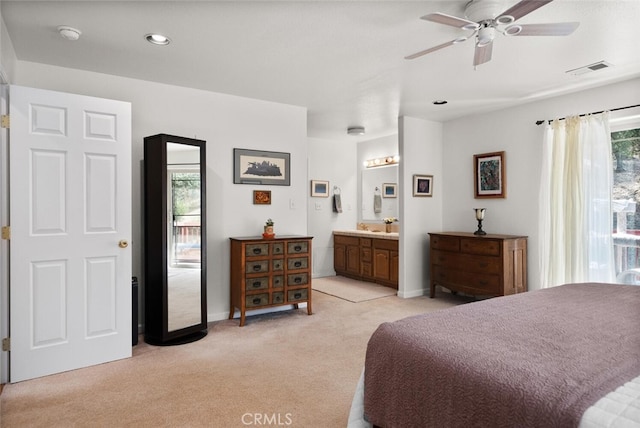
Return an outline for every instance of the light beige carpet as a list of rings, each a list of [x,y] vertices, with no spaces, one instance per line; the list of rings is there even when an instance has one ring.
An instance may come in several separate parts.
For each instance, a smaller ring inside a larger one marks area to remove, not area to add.
[[[317,291],[337,297],[341,299],[356,303],[366,301],[397,295],[397,290],[374,283],[359,281],[340,276],[332,276],[328,277],[314,278],[312,282],[312,288]]]
[[[140,340],[131,358],[5,386],[0,397],[0,424],[1,428],[46,427],[134,427],[245,428],[249,426],[336,428],[346,426],[352,398],[362,370],[368,340],[380,323],[426,312],[443,309],[468,301],[458,296],[438,292],[436,299],[421,297],[405,299],[394,296],[356,304],[313,290],[313,315],[307,315],[306,309],[290,310],[264,315],[248,316],[245,327],[239,327],[238,319],[209,322],[209,334],[200,341],[178,346],[162,347],[149,345]]]

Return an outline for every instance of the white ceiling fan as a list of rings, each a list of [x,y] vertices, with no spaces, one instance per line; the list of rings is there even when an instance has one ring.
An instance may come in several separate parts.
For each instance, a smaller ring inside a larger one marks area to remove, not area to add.
[[[435,13],[424,15],[421,19],[455,27],[465,30],[474,31],[471,35],[461,37],[405,57],[410,60],[452,45],[463,42],[475,36],[476,41],[473,65],[478,66],[491,60],[493,43],[496,32],[509,36],[565,36],[570,34],[579,26],[579,22],[572,22],[537,24],[515,24],[514,22],[526,15],[549,3],[554,0],[522,0],[506,10],[500,13],[502,1],[490,0],[472,0],[465,6],[465,19],[441,13]]]

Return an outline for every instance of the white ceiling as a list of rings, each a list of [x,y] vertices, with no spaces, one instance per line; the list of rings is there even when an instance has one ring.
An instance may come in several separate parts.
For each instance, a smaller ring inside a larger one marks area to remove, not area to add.
[[[463,17],[466,1],[309,1],[287,2],[259,1],[1,1],[1,11],[18,59],[129,77],[306,107],[308,111],[308,136],[317,138],[358,140],[345,134],[349,126],[365,126],[368,132],[361,140],[396,133],[398,115],[442,121],[470,114],[591,87],[640,75],[640,0],[556,0],[520,19],[518,24],[579,21],[581,26],[568,37],[495,37],[492,61],[473,70],[474,42],[470,40],[410,61],[403,57],[453,39],[470,32],[419,19],[427,13],[440,12]],[[614,67],[576,77],[564,72],[603,60]],[[73,42],[62,39],[55,28],[65,24],[82,30],[80,40]],[[144,40],[145,33],[159,32],[171,37],[172,43],[166,47],[153,46]],[[433,99],[449,100],[446,106],[433,106]],[[502,1],[505,10],[518,1]]]

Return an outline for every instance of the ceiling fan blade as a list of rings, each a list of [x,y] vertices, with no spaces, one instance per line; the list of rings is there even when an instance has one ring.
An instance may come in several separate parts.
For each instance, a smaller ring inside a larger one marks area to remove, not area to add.
[[[524,24],[519,26],[523,29],[518,33],[513,35],[517,36],[564,36],[569,35],[577,29],[580,23],[578,22],[566,22],[564,23],[534,24]]]
[[[466,38],[458,38],[460,39],[455,39],[450,41],[433,47],[425,50],[420,51],[411,55],[405,57],[405,59],[409,60],[414,59],[427,54],[441,49],[466,40]]]
[[[461,18],[449,15],[442,13],[433,13],[420,17],[422,19],[446,25],[453,26],[459,28],[474,30],[480,26],[477,23]]]
[[[487,44],[483,46],[476,45],[474,56],[473,66],[477,66],[483,64],[491,60],[492,54],[493,40]]]
[[[505,11],[497,17],[504,16],[510,16],[514,18],[514,21],[519,19],[524,16],[553,1],[554,0],[523,0],[521,1]]]

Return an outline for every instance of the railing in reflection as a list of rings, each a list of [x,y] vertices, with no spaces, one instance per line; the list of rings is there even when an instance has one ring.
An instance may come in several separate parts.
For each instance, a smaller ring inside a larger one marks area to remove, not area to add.
[[[613,235],[615,266],[616,268],[617,282],[631,284],[636,284],[640,285],[640,231],[631,230],[621,233],[614,233]]]
[[[201,259],[201,229],[199,225],[173,225],[173,264],[200,263]]]

